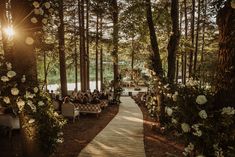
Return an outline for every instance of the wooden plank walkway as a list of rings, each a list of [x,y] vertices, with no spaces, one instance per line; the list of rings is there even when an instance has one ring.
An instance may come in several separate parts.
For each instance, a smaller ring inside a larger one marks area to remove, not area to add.
[[[130,97],[121,97],[122,104],[121,102],[119,109],[119,113],[115,117],[87,146],[83,149],[79,155],[79,157],[145,157],[145,154],[143,138],[143,117],[142,113],[139,108],[135,103]]]

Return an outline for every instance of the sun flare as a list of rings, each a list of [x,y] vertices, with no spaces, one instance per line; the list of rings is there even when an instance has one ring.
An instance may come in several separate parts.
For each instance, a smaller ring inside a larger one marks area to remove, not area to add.
[[[4,29],[4,31],[8,37],[13,37],[15,33],[14,29],[12,27],[8,27]]]

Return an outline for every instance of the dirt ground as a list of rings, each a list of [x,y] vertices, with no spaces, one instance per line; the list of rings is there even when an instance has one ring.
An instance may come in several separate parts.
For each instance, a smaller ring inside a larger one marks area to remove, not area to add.
[[[180,141],[168,134],[165,134],[155,127],[152,127],[158,125],[155,121],[155,119],[149,116],[149,115],[146,108],[140,105],[139,107],[143,113],[144,123],[144,141],[145,147],[146,157],[180,157],[184,155],[182,153],[183,149],[183,145],[175,141]]]
[[[99,118],[96,117],[96,115],[89,114],[85,115],[81,115],[79,121],[78,119],[74,124],[71,120],[64,128],[64,143],[60,144],[56,152],[52,157],[77,157],[80,151],[101,131],[113,118],[118,112],[118,106],[110,106],[105,109],[101,113]],[[143,113],[144,121],[144,140],[146,155],[146,157],[180,157],[182,156],[182,152],[183,146],[174,142],[175,140],[166,135],[159,133],[155,130],[152,129],[152,124],[154,124],[154,120],[148,115],[147,111],[143,106],[139,106]],[[0,136],[0,157],[22,157],[21,148],[20,135],[19,131],[14,131],[10,141],[6,133],[1,129]]]

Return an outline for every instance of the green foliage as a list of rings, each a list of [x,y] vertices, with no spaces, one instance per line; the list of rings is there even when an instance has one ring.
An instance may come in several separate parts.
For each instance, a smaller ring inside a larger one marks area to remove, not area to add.
[[[1,90],[0,97],[0,104],[6,107],[11,109],[15,115],[19,115],[23,114],[25,116],[20,118],[22,128],[29,128],[27,134],[34,134],[30,131],[30,127],[35,129],[35,136],[33,136],[39,143],[41,150],[46,154],[51,154],[55,151],[57,144],[61,142],[62,136],[62,128],[65,123],[64,119],[60,116],[54,111],[52,103],[49,97],[44,93],[39,91],[39,88],[31,83],[28,79],[29,77],[24,75],[20,76],[12,70],[12,66],[11,63],[6,62],[3,54],[0,54],[0,92]]]

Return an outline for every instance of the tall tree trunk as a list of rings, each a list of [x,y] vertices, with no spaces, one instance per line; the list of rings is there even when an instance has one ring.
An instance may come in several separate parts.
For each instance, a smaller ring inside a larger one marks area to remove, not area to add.
[[[132,46],[131,59],[131,69],[132,71],[131,80],[133,80],[133,76],[134,66],[134,55],[135,51],[134,46],[134,37],[132,37]]]
[[[192,75],[193,66],[193,62],[194,46],[194,30],[195,14],[195,0],[192,0],[192,8],[191,17],[192,15],[191,20],[191,48],[189,62],[189,77],[193,76]]]
[[[74,62],[75,70],[74,68],[75,72],[74,70],[75,74],[75,91],[79,90],[78,89],[78,62],[77,55],[78,57],[77,52],[77,39],[76,35],[77,37],[76,22],[76,10],[75,8],[74,15],[74,48],[75,46],[74,51]]]
[[[152,53],[150,55],[151,65],[150,65],[153,70],[155,71],[158,76],[162,76],[163,74],[162,61],[161,61],[159,49],[156,35],[154,26],[152,17],[151,2],[150,0],[145,0],[146,4],[146,16],[149,29],[151,44],[152,49]]]
[[[181,51],[181,56],[178,57],[181,57],[181,83],[183,83],[184,75],[184,55],[185,55],[184,51]],[[179,27],[180,25],[179,29],[181,33],[182,31],[182,27],[183,21],[182,23],[183,19],[183,5],[180,5],[180,10],[179,8],[180,12],[180,17],[179,20],[180,18]],[[183,47],[182,41],[180,44],[180,47]],[[178,78],[176,78],[176,82],[178,82]]]
[[[86,69],[85,65],[86,67],[85,61],[86,57],[85,50],[85,44],[84,23],[84,0],[81,0],[79,3],[79,26],[80,42],[80,75],[81,87],[81,91],[86,91],[86,76],[85,76],[86,74],[85,67]]]
[[[201,82],[203,85],[204,80],[203,73],[202,74],[203,66],[204,56],[205,40],[205,27],[207,15],[207,0],[203,0],[203,8],[204,6],[203,15],[203,19],[202,34],[202,42],[201,53],[200,68],[200,74]]]
[[[173,83],[174,82],[175,74],[176,55],[176,54],[178,50],[179,40],[180,36],[179,27],[179,4],[178,0],[172,0],[171,5],[171,14],[172,26],[172,30],[173,34],[171,35],[169,43],[167,48],[168,50],[168,78],[171,83]]]
[[[112,54],[113,60],[113,65],[114,81],[114,91],[116,91],[116,90],[118,86],[118,46],[119,36],[118,34],[119,30],[118,21],[119,11],[118,9],[117,0],[112,0],[111,3],[112,12],[113,28],[113,50]],[[114,98],[115,100],[117,96],[115,92],[114,92],[115,94],[114,93]]]
[[[196,38],[195,48],[194,57],[194,73],[196,73],[197,69],[197,61],[198,51],[199,43],[198,45],[199,41],[199,37],[200,27],[200,22],[201,18],[200,20],[201,12],[201,0],[198,0],[198,14],[197,23]]]
[[[216,102],[218,106],[225,104],[231,105],[235,108],[235,48],[234,44],[235,40],[235,9],[231,8],[230,0],[228,0],[223,8],[220,9],[217,16],[217,22],[219,29],[219,62],[217,72],[217,84],[216,82],[218,94]]]
[[[86,0],[86,76],[87,74],[86,81],[87,81],[86,86],[87,89],[90,89],[90,72],[89,68],[90,68],[89,51],[89,16],[90,4],[89,0]]]
[[[64,32],[64,21],[63,4],[63,0],[60,0],[59,3],[59,16],[60,24],[58,28],[58,32],[59,46],[59,54],[60,70],[60,77],[61,87],[61,91],[62,97],[65,97],[67,94],[67,81],[66,70],[66,66],[65,49]]]
[[[187,42],[188,36],[188,24],[187,9],[187,2],[186,4],[187,0],[184,0],[184,8],[185,22],[185,39]],[[183,81],[182,79],[184,85],[186,83],[187,69],[187,54],[186,47],[185,47],[184,62],[184,68],[183,72],[184,70],[183,77]]]
[[[96,71],[95,69],[96,79],[96,89],[98,89],[98,55],[99,47],[98,49],[99,43],[99,17],[97,13],[96,26],[96,40],[95,44],[96,50],[95,65],[96,69],[95,67]]]
[[[103,46],[101,42],[100,47],[100,88],[102,92],[104,90],[103,86],[104,88],[103,84],[104,86],[103,77]],[[100,40],[102,43],[103,33],[103,19],[101,14],[100,23]]]
[[[13,25],[17,25],[17,31],[21,34],[14,37],[13,54],[13,63],[14,69],[19,76],[25,75],[27,79],[25,84],[26,88],[32,88],[37,86],[37,74],[36,61],[34,45],[34,33],[35,29],[31,29],[35,27],[30,20],[32,16],[31,13],[32,7],[28,1],[29,0],[20,0],[22,1],[15,0],[11,0],[12,13]],[[36,137],[35,128],[28,125],[28,115],[23,110],[19,115],[21,130],[21,135],[23,150],[23,157],[31,157],[33,156],[38,157],[42,157],[44,156],[40,150]]]

